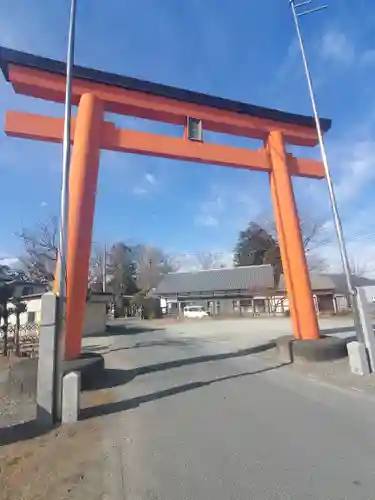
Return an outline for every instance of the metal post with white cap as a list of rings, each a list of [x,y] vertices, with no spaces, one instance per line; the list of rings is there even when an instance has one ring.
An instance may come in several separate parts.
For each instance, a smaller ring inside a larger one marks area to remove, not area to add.
[[[68,41],[67,54],[66,77],[65,107],[64,114],[63,152],[62,169],[62,179],[60,207],[59,253],[58,251],[60,265],[58,291],[58,308],[57,317],[55,363],[54,404],[54,418],[56,422],[61,421],[62,403],[62,364],[64,357],[65,304],[66,298],[66,275],[68,222],[69,204],[69,186],[70,152],[71,148],[70,144],[71,126],[72,86],[74,59],[75,35],[76,13],[77,0],[71,0],[70,11]]]
[[[326,9],[329,5],[324,5],[309,9],[302,8],[311,4],[312,0],[305,1],[298,3],[293,0],[289,0],[292,12],[302,57],[305,74],[315,122],[320,150],[328,187],[330,202],[334,221],[334,225],[339,246],[340,255],[344,271],[347,287],[352,299],[352,303],[355,320],[356,331],[358,340],[363,341],[363,334],[358,315],[357,304],[356,291],[352,284],[351,272],[350,268],[349,259],[345,242],[341,220],[339,214],[338,206],[331,173],[329,168],[328,161],[321,124],[318,113],[315,94],[311,74],[308,63],[304,42],[302,36],[299,20],[300,17]]]

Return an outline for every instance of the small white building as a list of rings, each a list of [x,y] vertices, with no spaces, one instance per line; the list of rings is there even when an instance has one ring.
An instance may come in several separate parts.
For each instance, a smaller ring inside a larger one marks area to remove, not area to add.
[[[46,290],[46,285],[36,282],[20,280],[14,280],[10,277],[0,276],[0,286],[6,284],[11,284],[13,290],[13,297],[19,298],[31,295],[44,293]]]
[[[107,317],[107,307],[111,300],[113,294],[107,293],[91,293],[86,304],[85,319],[84,323],[83,336],[87,336],[104,333],[106,329]],[[21,336],[28,333],[28,330],[34,331],[38,331],[41,318],[41,303],[42,293],[38,293],[21,297],[22,302],[26,305],[26,311],[20,314]],[[16,322],[16,314],[9,314],[9,324],[15,326]],[[11,303],[8,308],[12,308]]]

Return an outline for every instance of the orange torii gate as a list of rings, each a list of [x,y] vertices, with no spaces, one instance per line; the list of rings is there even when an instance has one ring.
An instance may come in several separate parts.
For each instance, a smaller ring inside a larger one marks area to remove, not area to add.
[[[323,165],[318,161],[297,158],[286,152],[286,144],[310,147],[317,145],[317,136],[313,118],[279,111],[100,71],[75,66],[71,102],[78,107],[77,117],[72,122],[71,140],[74,145],[71,160],[69,187],[68,251],[67,264],[67,297],[65,355],[68,360],[80,355],[85,305],[100,154],[101,149],[155,156],[253,170],[263,171],[269,175],[271,192],[295,339],[315,340],[320,337],[292,183],[292,176],[322,179],[324,175]],[[66,67],[65,63],[0,47],[0,63],[3,74],[16,93],[62,103],[65,97]],[[7,111],[4,131],[10,136],[60,143],[63,137],[63,119],[11,111]],[[180,138],[116,128],[115,124],[104,120],[105,111],[185,126],[185,135]],[[187,131],[187,122],[192,118],[198,120],[206,130],[263,140],[264,147],[253,150],[190,140]],[[323,131],[328,131],[331,124],[330,120],[321,120]]]

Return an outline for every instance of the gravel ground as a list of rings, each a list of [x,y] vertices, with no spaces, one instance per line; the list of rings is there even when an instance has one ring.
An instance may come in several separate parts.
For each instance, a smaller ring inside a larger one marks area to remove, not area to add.
[[[80,500],[84,499],[103,500],[110,498],[107,493],[109,487],[106,479],[107,461],[108,457],[103,448],[103,422],[97,418],[58,428],[43,434],[38,430],[33,421],[35,414],[35,403],[32,398],[25,396],[11,397],[2,389],[0,393],[0,500]],[[81,404],[83,408],[109,402],[107,391],[96,391],[82,394]],[[1,378],[4,378],[4,360],[2,360]]]

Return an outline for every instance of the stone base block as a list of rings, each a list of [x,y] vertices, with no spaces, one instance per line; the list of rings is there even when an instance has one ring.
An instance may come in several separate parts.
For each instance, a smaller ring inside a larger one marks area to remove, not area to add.
[[[80,357],[72,360],[64,361],[63,366],[63,370],[64,374],[71,372],[77,372],[80,374],[81,384],[81,389],[86,390],[95,386],[101,380],[104,375],[105,364],[103,355],[96,353],[84,352],[86,353],[81,353]]]
[[[6,384],[10,391],[14,391],[14,394],[26,394],[32,396],[36,396],[37,384],[38,359],[20,358],[19,360],[15,360],[10,367]],[[74,360],[64,361],[63,366],[63,374],[76,371],[79,372],[81,379],[81,389],[86,390],[96,386],[104,375],[104,358],[101,354],[86,352]]]
[[[357,341],[354,341],[347,344],[347,348],[348,352],[350,369],[353,374],[362,375],[370,375],[370,370],[369,361],[366,348],[364,344]]]
[[[329,361],[344,358],[348,356],[346,339],[342,339],[335,337],[323,337],[316,340],[294,340],[292,346],[294,361],[311,362]]]
[[[281,363],[293,363],[293,344],[294,338],[290,335],[287,336],[283,336],[278,338],[275,343],[276,345],[276,350],[278,358]]]
[[[64,375],[63,379],[62,394],[62,423],[65,424],[73,423],[77,422],[79,417],[80,403],[80,374],[77,372],[71,372]]]
[[[305,362],[314,362],[334,360],[347,357],[348,353],[347,348],[347,343],[346,339],[342,339],[335,337],[323,337],[317,340],[297,340],[292,336],[282,336],[275,340],[278,358],[281,363],[292,363],[296,361]]]

